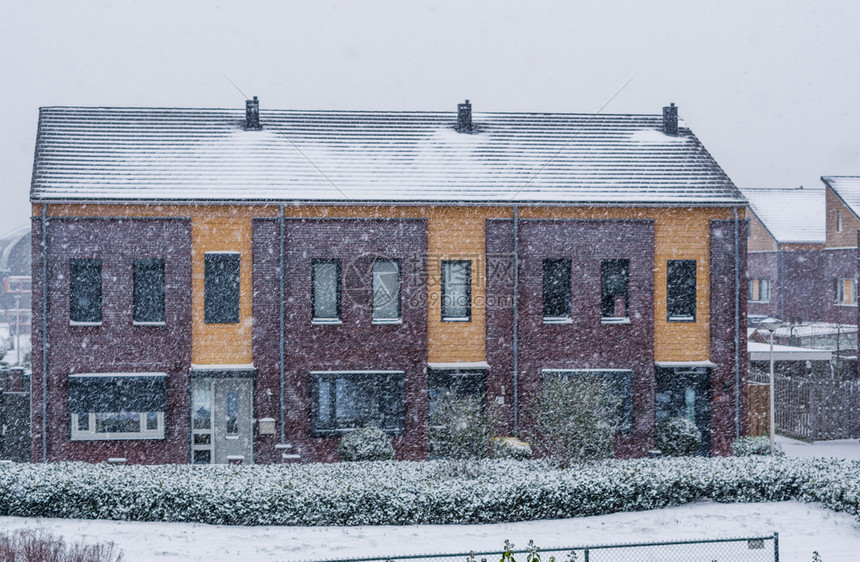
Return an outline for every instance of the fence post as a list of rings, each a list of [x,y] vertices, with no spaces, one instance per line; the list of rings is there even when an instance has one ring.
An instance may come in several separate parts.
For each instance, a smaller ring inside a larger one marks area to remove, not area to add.
[[[779,562],[779,545],[778,532],[774,532],[773,538],[774,544],[774,562]]]
[[[584,562],[589,562],[589,549],[587,548],[585,548],[584,553]]]

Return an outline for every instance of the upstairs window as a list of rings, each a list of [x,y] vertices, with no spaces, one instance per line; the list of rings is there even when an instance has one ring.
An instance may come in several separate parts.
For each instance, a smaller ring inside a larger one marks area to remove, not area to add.
[[[401,293],[400,264],[399,260],[374,260],[372,268],[372,323],[395,323],[401,320],[401,308],[400,297]]]
[[[313,322],[322,323],[339,323],[341,316],[341,274],[340,261],[333,259],[317,259],[312,261],[312,296]]]
[[[238,252],[211,252],[204,255],[204,319],[205,323],[225,324],[239,322],[240,256]]]
[[[667,265],[667,315],[669,321],[684,322],[694,322],[696,318],[696,260],[668,260]]]
[[[765,303],[770,302],[770,279],[749,279],[749,302],[758,302]]]
[[[842,306],[851,306],[857,304],[857,286],[856,279],[842,278],[836,280],[836,304]]]
[[[163,259],[140,259],[133,262],[133,323],[138,324],[163,324],[165,320],[165,265]]]
[[[618,322],[628,319],[629,299],[628,291],[629,281],[629,259],[610,259],[601,261],[601,316],[603,322]]]
[[[836,218],[835,222],[836,232],[838,233],[843,231],[843,220],[842,211],[840,210],[836,210]]]
[[[456,261],[443,260],[441,267],[442,298],[441,303],[441,321],[462,322],[467,322],[471,320],[471,262],[466,260]]]
[[[70,259],[70,323],[89,324],[99,324],[102,320],[102,262],[98,259]]]
[[[570,320],[571,310],[571,259],[543,259],[543,314],[544,322],[562,322]]]

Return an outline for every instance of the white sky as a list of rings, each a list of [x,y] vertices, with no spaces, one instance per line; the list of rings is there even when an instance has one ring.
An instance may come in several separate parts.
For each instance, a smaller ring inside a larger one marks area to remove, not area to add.
[[[670,100],[738,186],[820,186],[820,175],[860,175],[860,1],[619,2],[524,1],[229,2],[46,2],[1,0],[0,9],[1,100],[7,112],[0,139],[0,234],[29,222],[28,199],[39,105],[218,107],[244,107],[244,98],[224,76],[249,96],[259,95],[262,108],[409,110],[455,110],[457,103],[469,97],[475,111],[595,112],[632,77],[636,77],[603,112],[610,113],[658,113]]]

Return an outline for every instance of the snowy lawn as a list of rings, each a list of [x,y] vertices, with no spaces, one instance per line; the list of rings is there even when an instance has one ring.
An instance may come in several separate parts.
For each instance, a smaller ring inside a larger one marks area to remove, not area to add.
[[[520,549],[532,539],[542,548],[589,544],[670,540],[690,540],[718,537],[768,535],[775,531],[780,533],[780,561],[785,562],[811,562],[814,549],[819,552],[824,562],[856,562],[860,556],[860,527],[851,515],[833,512],[817,505],[792,501],[749,504],[722,504],[703,501],[683,506],[640,512],[555,520],[479,525],[429,525],[330,527],[219,526],[190,523],[154,523],[0,517],[0,529],[39,528],[64,536],[67,541],[85,540],[89,542],[111,540],[124,550],[128,562],[157,560],[172,561],[186,560],[211,562],[241,560],[267,561],[296,560],[318,560],[330,558],[484,550],[500,550],[507,537]]]

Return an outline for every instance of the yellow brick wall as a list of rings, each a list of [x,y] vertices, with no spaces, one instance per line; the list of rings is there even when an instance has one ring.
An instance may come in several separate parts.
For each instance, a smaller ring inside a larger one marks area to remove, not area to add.
[[[831,188],[826,187],[826,247],[831,248],[840,248],[857,247],[857,230],[860,229],[860,221],[843,203],[836,195]],[[842,231],[838,233],[836,228],[837,220],[836,213],[838,209],[842,214]]]
[[[777,250],[777,242],[770,234],[759,220],[753,213],[749,213],[750,219],[750,237],[748,241],[748,252],[771,252]]]

